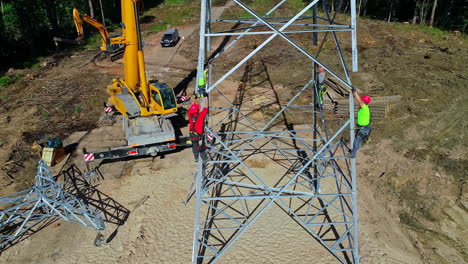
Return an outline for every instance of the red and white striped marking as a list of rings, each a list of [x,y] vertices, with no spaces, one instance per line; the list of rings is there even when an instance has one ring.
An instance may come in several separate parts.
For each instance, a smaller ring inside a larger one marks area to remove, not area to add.
[[[88,153],[84,155],[84,159],[86,162],[93,161],[94,159],[94,154],[92,153]]]
[[[208,141],[212,141],[213,139],[213,135],[211,134],[207,134],[206,137]]]
[[[106,112],[113,112],[113,108],[111,107],[105,107],[104,110]]]
[[[188,97],[187,96],[183,96],[180,98],[181,102],[184,102],[188,100]]]
[[[138,155],[138,151],[136,150],[131,150],[133,151],[129,151],[128,150],[127,155]]]

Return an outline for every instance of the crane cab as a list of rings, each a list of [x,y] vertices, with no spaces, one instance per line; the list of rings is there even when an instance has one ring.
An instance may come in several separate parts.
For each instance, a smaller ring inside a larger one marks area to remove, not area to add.
[[[158,82],[156,83],[150,83],[150,87],[152,96],[152,100],[154,103],[152,108],[156,111],[161,115],[166,115],[178,112],[177,111],[177,105],[176,98],[174,92],[171,87],[169,87],[166,83],[162,82]]]

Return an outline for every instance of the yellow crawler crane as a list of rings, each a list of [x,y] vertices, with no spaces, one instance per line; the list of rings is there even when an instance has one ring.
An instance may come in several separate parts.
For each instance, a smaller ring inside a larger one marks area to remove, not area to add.
[[[102,49],[107,50],[108,45],[123,45],[124,53],[123,59],[124,63],[124,78],[112,79],[112,85],[107,86],[107,92],[110,96],[109,101],[117,111],[124,115],[124,128],[128,147],[119,148],[101,152],[89,153],[84,148],[85,160],[120,158],[125,156],[142,155],[154,155],[158,153],[172,150],[177,147],[186,145],[186,137],[176,138],[172,122],[168,118],[177,115],[177,101],[173,89],[165,83],[154,80],[147,80],[146,76],[142,41],[140,32],[139,17],[139,0],[121,0],[122,24],[122,37],[110,37],[104,26],[95,23],[87,16],[80,16],[79,11],[74,11],[74,17],[77,28],[78,34],[82,34],[82,21],[92,21],[100,31],[102,38]]]

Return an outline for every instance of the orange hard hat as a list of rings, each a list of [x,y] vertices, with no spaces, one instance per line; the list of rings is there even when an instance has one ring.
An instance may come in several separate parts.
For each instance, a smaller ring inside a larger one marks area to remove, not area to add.
[[[372,98],[370,96],[366,95],[365,95],[361,97],[361,100],[367,104],[370,104],[372,100]]]

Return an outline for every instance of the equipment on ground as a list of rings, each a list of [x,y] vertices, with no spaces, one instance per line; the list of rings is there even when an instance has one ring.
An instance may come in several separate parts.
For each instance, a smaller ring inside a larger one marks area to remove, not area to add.
[[[86,227],[91,227],[99,231],[104,230],[105,226],[103,218],[95,209],[99,209],[91,203],[85,202],[78,195],[83,194],[70,187],[75,185],[68,182],[58,184],[45,162],[42,159],[38,164],[34,184],[31,188],[27,189],[5,196],[0,197],[0,250],[4,249],[10,246],[50,224],[53,223],[53,219],[62,219],[69,222],[80,224]],[[87,182],[83,178],[82,182]],[[83,177],[80,173],[79,178]]]
[[[170,151],[180,146],[187,146],[186,139],[182,137],[176,137],[173,125],[169,118],[177,115],[177,99],[172,88],[167,84],[154,79],[147,81],[145,69],[142,38],[140,33],[139,16],[139,6],[140,0],[121,0],[122,16],[122,37],[108,37],[107,31],[104,26],[99,26],[103,43],[102,49],[110,45],[124,45],[124,78],[113,79],[113,83],[107,87],[107,91],[110,96],[108,101],[112,104],[115,110],[124,116],[124,129],[128,146],[96,153],[89,153],[84,150],[85,160],[90,161],[97,159],[110,159],[141,155],[156,155],[160,152]],[[84,21],[88,21],[86,16],[81,16],[74,10],[74,18],[76,14]],[[79,26],[81,23],[77,22],[77,29],[80,34]]]
[[[54,166],[62,160],[66,155],[65,150],[63,146],[63,143],[60,137],[56,137],[54,138],[48,138],[44,145],[43,143],[42,155],[42,159],[46,164],[46,165],[50,167]]]

